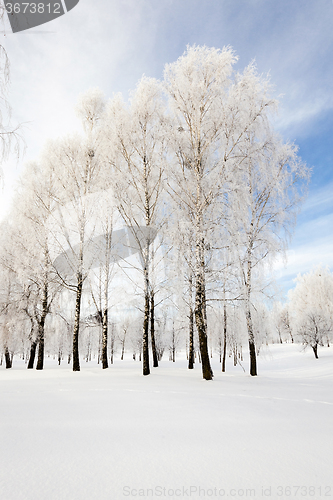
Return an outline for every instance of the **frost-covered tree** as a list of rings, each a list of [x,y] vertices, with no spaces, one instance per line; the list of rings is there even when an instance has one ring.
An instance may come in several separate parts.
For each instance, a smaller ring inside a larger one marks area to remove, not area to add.
[[[258,76],[252,64],[237,79],[231,94],[242,99],[238,111],[243,117],[241,130],[243,135],[237,154],[240,159],[237,171],[239,184],[231,191],[229,199],[231,210],[229,214],[230,218],[233,247],[239,263],[240,278],[243,286],[243,295],[248,332],[250,357],[250,375],[257,375],[256,351],[251,308],[254,293],[263,291],[262,279],[264,263],[268,263],[277,253],[285,250],[290,231],[295,222],[297,213],[302,197],[302,191],[309,174],[308,169],[301,163],[296,154],[297,150],[293,145],[284,144],[271,128],[270,113],[276,108],[277,102],[271,98],[269,82]]]
[[[207,231],[211,224],[213,203],[221,193],[222,185],[225,181],[225,167],[226,159],[221,149],[226,129],[226,106],[228,99],[227,95],[235,56],[230,48],[219,50],[193,46],[188,48],[186,53],[174,63],[166,66],[164,84],[169,103],[170,117],[168,138],[170,151],[174,152],[174,160],[170,165],[168,178],[169,192],[175,203],[182,211],[182,220],[194,228],[195,294],[195,320],[198,333],[202,364],[203,379],[210,380],[213,376],[207,347],[206,279],[205,274],[207,241],[209,237]]]
[[[168,344],[161,332],[171,332],[169,349],[173,358],[184,333],[188,332],[189,369],[193,367],[197,334],[203,378],[210,381],[213,377],[209,356],[218,335],[218,347],[224,371],[228,349],[233,355],[236,364],[242,351],[245,320],[250,354],[250,374],[257,375],[256,356],[263,338],[267,338],[268,316],[259,303],[266,284],[265,275],[268,265],[277,252],[283,251],[301,199],[301,188],[309,173],[297,158],[295,147],[282,142],[272,130],[271,117],[278,103],[272,98],[269,82],[258,74],[252,63],[241,74],[232,70],[236,57],[229,46],[221,50],[194,46],[174,63],[166,66],[163,84],[148,78],[141,79],[127,106],[119,95],[113,98],[104,113],[104,98],[95,88],[80,96],[77,110],[83,124],[84,134],[51,142],[40,162],[29,165],[17,204],[13,234],[13,251],[17,265],[16,273],[22,294],[19,302],[27,338],[32,346],[39,344],[42,359],[46,318],[50,317],[52,297],[56,290],[54,278],[63,290],[54,306],[55,319],[47,320],[53,335],[49,348],[61,361],[64,352],[68,353],[68,329],[73,327],[73,370],[80,370],[79,339],[87,361],[96,351],[104,369],[114,356],[116,339],[124,352],[125,342],[132,342],[134,356],[143,354],[143,375],[149,375],[149,342],[152,349],[154,367]],[[140,336],[137,326],[137,316],[123,329],[119,317],[126,323],[135,308],[142,312],[143,322]],[[310,321],[298,324],[298,333],[310,330]],[[66,325],[66,335],[57,335],[59,321]],[[216,310],[220,323],[217,328],[210,327]],[[90,310],[85,319],[80,316],[85,307]],[[108,337],[111,316],[115,326]],[[11,322],[5,321],[7,332],[11,332]],[[323,325],[316,320],[315,328],[323,330]],[[65,288],[75,292],[72,300]],[[278,329],[282,340],[282,317]],[[131,287],[132,298],[125,297]],[[79,337],[80,322],[84,329]],[[169,318],[177,318],[172,325]]]
[[[281,304],[281,302],[274,302],[272,311],[271,312],[271,321],[278,335],[279,341],[281,343],[286,342],[291,339],[292,344],[294,341],[290,319],[289,304]]]
[[[80,371],[79,350],[79,334],[83,286],[89,271],[95,259],[95,251],[100,251],[98,239],[96,245],[96,223],[98,216],[99,191],[104,188],[105,180],[102,175],[103,162],[101,156],[99,126],[104,104],[102,94],[93,88],[80,98],[78,108],[78,113],[82,120],[85,135],[72,137],[50,143],[44,155],[45,168],[51,171],[56,178],[57,188],[57,203],[55,208],[50,214],[49,223],[53,236],[53,264],[62,284],[75,292],[75,316],[73,336],[73,371]]]
[[[183,222],[192,226],[195,231],[195,315],[200,344],[203,374],[204,379],[211,379],[213,375],[210,365],[207,346],[207,325],[206,318],[208,253],[216,244],[217,234],[224,235],[220,228],[224,226],[224,234],[230,234],[219,246],[236,248],[235,258],[239,263],[244,292],[243,297],[246,307],[251,363],[250,374],[257,375],[254,337],[251,315],[251,297],[255,268],[266,256],[281,248],[283,240],[282,234],[293,218],[298,200],[297,192],[298,181],[306,177],[306,171],[297,160],[295,148],[282,143],[271,131],[270,114],[276,107],[276,101],[269,96],[269,83],[257,74],[254,65],[250,64],[242,74],[234,73],[232,67],[236,58],[230,46],[221,50],[195,46],[187,48],[187,52],[174,63],[165,67],[165,89],[168,96],[170,115],[168,138],[170,151],[173,155],[168,177],[169,193],[181,210]]]
[[[112,301],[110,295],[114,296],[115,294],[111,292],[111,286],[114,279],[120,274],[120,270],[117,264],[124,249],[124,228],[119,228],[119,214],[116,209],[116,204],[113,196],[111,190],[106,190],[100,193],[100,198],[98,208],[98,222],[96,226],[101,234],[95,241],[95,263],[89,274],[89,280],[92,299],[96,309],[96,316],[99,320],[102,330],[102,340],[101,359],[103,369],[108,368],[108,335],[110,310],[115,301]]]
[[[43,369],[44,361],[44,340],[45,322],[58,288],[54,280],[54,276],[50,254],[50,229],[48,223],[51,211],[54,207],[56,195],[55,190],[55,177],[53,172],[45,170],[43,164],[39,162],[32,162],[26,165],[21,177],[16,196],[15,208],[12,213],[14,227],[13,236],[15,252],[15,265],[24,290],[26,303],[24,310],[31,322],[36,324],[35,333],[30,332],[31,342],[30,358],[28,368],[33,367],[36,348],[38,348],[37,370]]]
[[[310,346],[314,352],[315,358],[318,358],[318,346],[323,345],[324,341],[331,338],[333,330],[333,276],[329,269],[319,266],[308,273],[303,275],[299,275],[296,279],[296,287],[288,292],[290,310],[292,314],[291,320],[295,334],[305,346]]]
[[[157,81],[153,79],[143,78],[139,83],[136,90],[132,95],[130,107],[127,107],[120,96],[116,96],[109,104],[105,127],[106,134],[107,154],[110,167],[110,176],[118,209],[130,232],[130,246],[138,252],[141,264],[138,268],[141,278],[142,284],[137,283],[138,287],[142,289],[144,296],[143,340],[142,344],[143,356],[143,374],[147,376],[150,372],[149,359],[149,317],[151,302],[154,297],[153,283],[151,276],[154,263],[154,240],[162,224],[161,217],[162,213],[161,206],[163,202],[163,174],[165,163],[164,132],[161,124],[163,120],[163,106],[160,87]],[[156,349],[154,355],[154,365],[157,365]],[[152,347],[155,347],[154,335],[152,337]]]

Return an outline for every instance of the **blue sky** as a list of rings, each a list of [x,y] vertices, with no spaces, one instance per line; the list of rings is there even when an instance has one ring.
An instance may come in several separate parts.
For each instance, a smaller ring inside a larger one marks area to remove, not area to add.
[[[120,90],[126,96],[142,75],[162,78],[164,63],[175,61],[184,51],[187,44],[207,45],[221,48],[231,44],[239,58],[236,68],[241,70],[255,58],[259,73],[270,73],[276,96],[280,96],[280,109],[275,126],[284,139],[298,144],[300,156],[313,170],[308,197],[299,216],[295,233],[288,252],[288,263],[285,268],[280,260],[276,265],[277,278],[285,291],[293,285],[293,278],[300,272],[306,272],[319,263],[333,267],[333,28],[333,0],[157,0],[80,0],[79,4],[67,14],[50,23],[22,33],[12,34],[7,26],[1,34],[1,42],[5,47],[11,60],[11,77],[10,100],[13,110],[13,121],[25,122],[24,134],[27,148],[25,155],[16,165],[13,160],[4,165],[5,185],[1,195],[0,209],[4,212],[9,205],[13,184],[24,162],[36,158],[47,138],[62,135],[79,127],[73,109],[78,95],[91,87],[100,87],[108,98]]]

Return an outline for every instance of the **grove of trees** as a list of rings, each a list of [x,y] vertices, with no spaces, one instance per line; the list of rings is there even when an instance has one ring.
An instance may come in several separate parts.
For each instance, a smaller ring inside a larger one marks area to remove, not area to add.
[[[192,46],[175,62],[166,66],[163,81],[142,77],[127,104],[119,94],[107,102],[97,88],[80,95],[77,111],[82,123],[82,133],[48,141],[38,160],[26,166],[20,181],[11,213],[1,224],[0,352],[9,368],[14,354],[25,357],[29,369],[33,367],[37,348],[37,369],[42,369],[45,354],[73,363],[73,371],[80,371],[80,360],[95,356],[105,369],[113,362],[117,346],[123,359],[125,348],[142,361],[143,375],[150,374],[150,348],[155,368],[166,350],[173,362],[178,350],[186,348],[190,368],[199,359],[204,379],[211,380],[213,376],[210,360],[213,351],[219,353],[224,372],[226,355],[234,355],[234,363],[241,362],[243,350],[249,348],[251,376],[257,375],[257,357],[262,343],[270,339],[290,342],[300,338],[317,352],[317,345],[330,339],[331,308],[320,310],[313,298],[332,293],[330,271],[322,271],[323,286],[307,284],[310,279],[300,278],[290,302],[298,318],[288,317],[287,306],[267,307],[271,263],[279,252],[284,252],[309,178],[309,169],[298,159],[296,146],[284,142],[273,129],[273,118],[277,105],[268,80],[258,74],[252,63],[241,74],[233,69],[237,58],[230,46],[222,49]],[[311,309],[305,305],[306,299],[313,305]]]

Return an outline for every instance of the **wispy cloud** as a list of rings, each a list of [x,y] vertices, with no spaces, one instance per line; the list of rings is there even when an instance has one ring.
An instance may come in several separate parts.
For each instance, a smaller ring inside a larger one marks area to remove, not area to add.
[[[313,189],[307,199],[306,199],[302,209],[302,216],[310,217],[314,217],[315,215],[323,212],[330,211],[333,213],[333,182],[331,182],[317,189]]]

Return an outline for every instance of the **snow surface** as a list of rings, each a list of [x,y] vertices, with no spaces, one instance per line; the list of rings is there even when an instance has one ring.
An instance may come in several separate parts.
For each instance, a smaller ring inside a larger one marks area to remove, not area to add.
[[[73,373],[66,363],[58,367],[55,360],[47,359],[44,371],[27,370],[25,363],[14,358],[13,370],[0,367],[0,396],[1,400],[0,433],[0,500],[119,500],[127,498],[228,498],[312,499],[333,498],[333,348],[320,348],[318,361],[311,351],[301,352],[301,346],[286,344],[266,347],[259,357],[259,377],[251,377],[228,359],[227,372],[222,375],[216,355],[212,361],[215,376],[213,382],[201,379],[201,366],[197,363],[194,371],[187,370],[184,356],[174,363],[164,359],[148,378],[141,375],[141,364],[130,359],[118,360],[104,372],[95,362],[81,363],[81,372]],[[248,361],[246,356],[242,364],[248,372]]]

